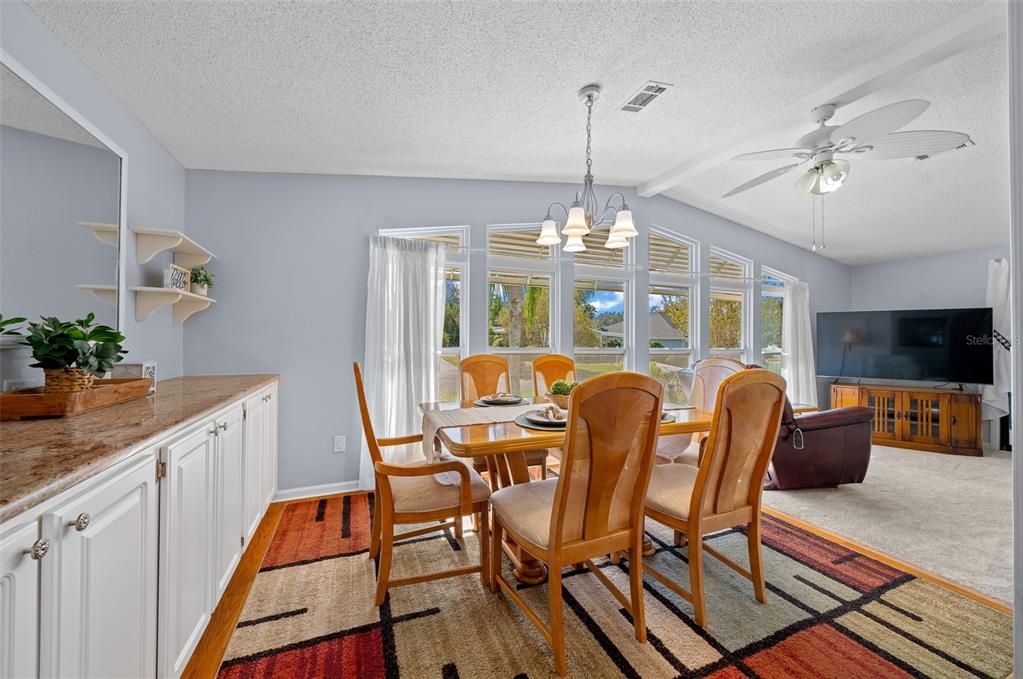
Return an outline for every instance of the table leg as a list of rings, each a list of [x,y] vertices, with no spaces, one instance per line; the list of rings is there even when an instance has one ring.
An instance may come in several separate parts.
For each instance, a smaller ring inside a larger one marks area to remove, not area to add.
[[[519,547],[505,530],[503,534],[504,541],[503,548],[504,552],[512,562],[514,566],[514,575],[519,582],[530,585],[540,584],[546,580],[547,574],[547,568],[543,563],[535,559]],[[531,482],[526,462],[525,453],[517,452],[487,458],[488,473],[493,477],[497,477],[500,487]]]

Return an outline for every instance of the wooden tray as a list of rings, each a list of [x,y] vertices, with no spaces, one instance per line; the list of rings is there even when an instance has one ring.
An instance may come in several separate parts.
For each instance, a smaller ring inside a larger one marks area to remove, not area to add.
[[[0,421],[6,421],[36,418],[54,418],[74,416],[100,408],[148,396],[153,378],[141,378],[96,380],[92,389],[77,392],[63,393],[44,393],[41,387],[10,392],[0,392]]]

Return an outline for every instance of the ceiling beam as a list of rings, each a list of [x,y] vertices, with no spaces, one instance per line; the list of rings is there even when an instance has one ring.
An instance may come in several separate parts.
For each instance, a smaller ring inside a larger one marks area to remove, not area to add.
[[[858,69],[743,130],[721,145],[692,157],[668,171],[637,186],[637,194],[647,197],[658,194],[681,183],[688,176],[700,173],[731,158],[736,148],[758,136],[806,118],[809,111],[822,104],[832,103],[841,107],[874,92],[888,87],[906,77],[972,46],[996,37],[1006,30],[1005,2],[989,0],[983,4],[898,49],[879,60]]]

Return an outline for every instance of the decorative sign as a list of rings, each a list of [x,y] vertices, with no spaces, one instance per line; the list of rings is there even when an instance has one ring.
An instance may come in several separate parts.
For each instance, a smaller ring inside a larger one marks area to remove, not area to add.
[[[164,283],[164,287],[188,291],[190,283],[190,270],[184,268],[173,264],[169,264],[165,272]]]
[[[139,363],[120,363],[115,365],[111,372],[110,376],[114,378],[142,378],[149,377],[153,379],[152,385],[150,389],[150,393],[155,392],[157,373],[157,363],[154,361],[146,361]]]

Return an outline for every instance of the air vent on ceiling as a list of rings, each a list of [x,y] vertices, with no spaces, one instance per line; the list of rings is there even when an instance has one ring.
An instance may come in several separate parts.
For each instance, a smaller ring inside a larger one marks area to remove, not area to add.
[[[631,112],[638,112],[643,110],[658,97],[667,91],[672,85],[668,83],[653,81],[649,81],[621,107],[621,110]]]

